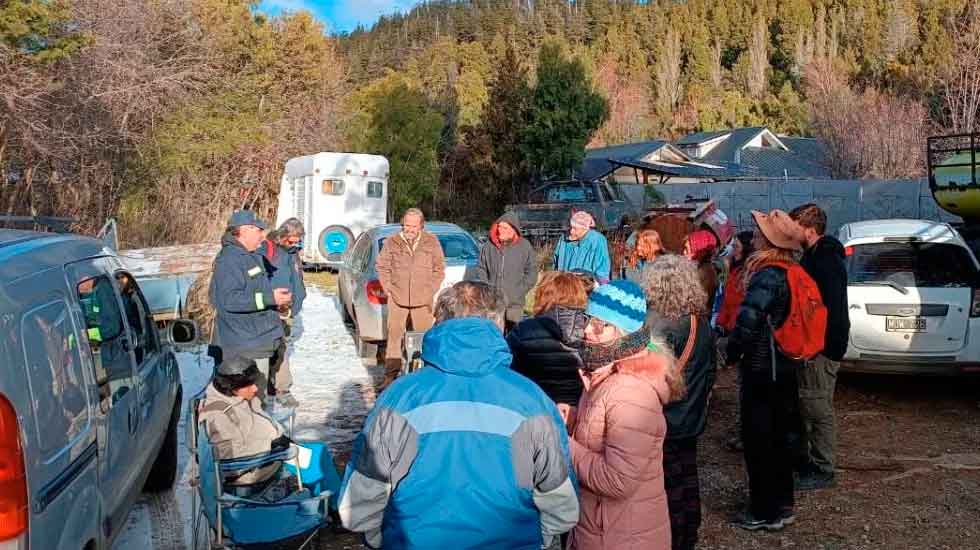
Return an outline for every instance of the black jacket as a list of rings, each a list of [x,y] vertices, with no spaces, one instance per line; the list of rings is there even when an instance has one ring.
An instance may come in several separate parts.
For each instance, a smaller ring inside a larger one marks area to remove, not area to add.
[[[704,315],[698,317],[694,346],[688,361],[684,368],[684,376],[687,389],[686,398],[671,403],[664,408],[667,425],[667,440],[676,440],[697,437],[704,431],[707,419],[707,400],[715,382],[717,359],[714,333],[711,328],[708,316]],[[648,313],[647,322],[652,335],[662,338],[670,345],[676,357],[680,358],[684,351],[690,334],[691,317],[685,317],[677,321],[673,321],[660,316],[656,311],[652,310]]]
[[[583,389],[578,370],[584,365],[576,348],[583,338],[586,321],[584,311],[558,306],[538,316],[521,321],[508,333],[507,340],[513,355],[513,369],[536,383],[555,402],[577,406]]]
[[[771,338],[770,322],[772,327],[779,328],[789,315],[790,293],[786,271],[777,267],[766,267],[752,276],[744,299],[739,309],[735,326],[728,340],[727,356],[730,363],[738,362],[743,375],[760,376],[758,375],[774,376],[771,348],[775,348],[775,376],[782,372],[788,372],[799,367],[800,363],[786,356],[779,351],[778,346]]]
[[[482,248],[476,270],[476,278],[500,289],[506,298],[508,307],[506,317],[508,321],[516,322],[522,320],[526,296],[537,281],[537,256],[529,241],[521,236],[521,227],[515,214],[505,213],[490,228],[489,239]],[[505,222],[516,230],[519,236],[516,241],[506,244],[500,242],[497,233],[497,227],[501,222]]]
[[[210,299],[216,310],[216,344],[220,346],[226,359],[236,354],[240,354],[257,359],[271,356],[284,332],[274,299],[272,286],[264,257],[259,251],[249,252],[229,232],[222,239],[222,249],[215,259],[210,290]]]
[[[833,236],[823,236],[813,247],[806,250],[800,264],[817,284],[823,301],[828,311],[828,321],[823,355],[831,360],[840,361],[846,351],[849,337],[850,324],[848,310],[847,285],[847,275],[845,263],[845,255],[843,245]]]

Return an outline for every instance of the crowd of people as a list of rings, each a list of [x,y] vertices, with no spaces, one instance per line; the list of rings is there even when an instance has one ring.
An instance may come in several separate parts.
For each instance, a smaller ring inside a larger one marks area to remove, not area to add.
[[[729,447],[743,452],[749,486],[745,509],[732,523],[747,530],[780,530],[795,521],[794,491],[834,486],[835,442],[833,398],[836,373],[847,342],[846,278],[843,247],[826,231],[826,214],[810,203],[789,212],[753,213],[755,227],[722,244],[709,228],[692,230],[678,254],[666,250],[656,229],[640,227],[629,239],[630,253],[614,267],[608,244],[588,212],[575,212],[554,251],[551,269],[538,274],[538,259],[514,215],[504,215],[493,224],[472,278],[438,292],[445,272],[439,241],[426,231],[423,212],[412,208],[402,217],[402,230],[377,259],[377,270],[388,299],[388,346],[382,390],[355,443],[337,501],[344,527],[363,534],[370,548],[452,548],[695,549],[701,520],[698,439],[705,429],[717,368],[737,368],[739,383],[739,425]],[[234,213],[217,260],[211,292],[218,315],[216,337],[225,354],[203,407],[219,420],[208,425],[218,455],[273,449],[283,434],[267,424],[266,404],[289,400],[288,352],[289,322],[301,306],[302,273],[294,250],[303,228],[290,221],[263,247],[263,224],[247,211]],[[400,348],[408,323],[425,333],[421,356],[426,368],[401,377]],[[283,475],[266,471],[264,492],[275,494]],[[530,317],[524,313],[527,294],[534,293]]]

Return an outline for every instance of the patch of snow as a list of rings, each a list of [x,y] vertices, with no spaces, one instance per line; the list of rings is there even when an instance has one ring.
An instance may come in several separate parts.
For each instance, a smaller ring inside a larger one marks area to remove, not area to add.
[[[326,441],[335,455],[346,459],[375,397],[374,385],[383,375],[383,367],[368,364],[359,357],[352,337],[341,317],[337,297],[314,287],[308,287],[308,295],[304,303],[304,309],[294,328],[294,342],[290,347],[289,360],[294,380],[292,391],[300,403],[293,426],[293,439]],[[212,362],[202,348],[195,352],[178,353],[184,396],[179,437],[180,445],[177,481],[173,492],[160,495],[143,495],[130,513],[125,529],[114,543],[113,550],[183,550],[192,546],[192,511],[195,488],[190,485],[196,474],[196,466],[191,458],[185,435],[189,412],[188,400],[204,389],[210,379],[213,368]]]

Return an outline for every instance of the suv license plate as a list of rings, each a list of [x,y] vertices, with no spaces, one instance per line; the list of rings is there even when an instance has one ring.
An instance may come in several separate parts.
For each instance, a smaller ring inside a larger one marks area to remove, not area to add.
[[[925,317],[913,317],[909,318],[897,317],[888,317],[886,320],[886,331],[893,331],[918,332],[926,332],[927,328],[926,319]]]

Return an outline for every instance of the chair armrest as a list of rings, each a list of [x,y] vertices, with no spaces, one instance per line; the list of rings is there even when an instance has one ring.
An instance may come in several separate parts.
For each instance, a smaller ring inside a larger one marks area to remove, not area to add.
[[[217,467],[223,475],[241,475],[248,472],[276,462],[282,462],[291,460],[296,457],[296,451],[290,447],[282,450],[231,459],[216,460]]]

